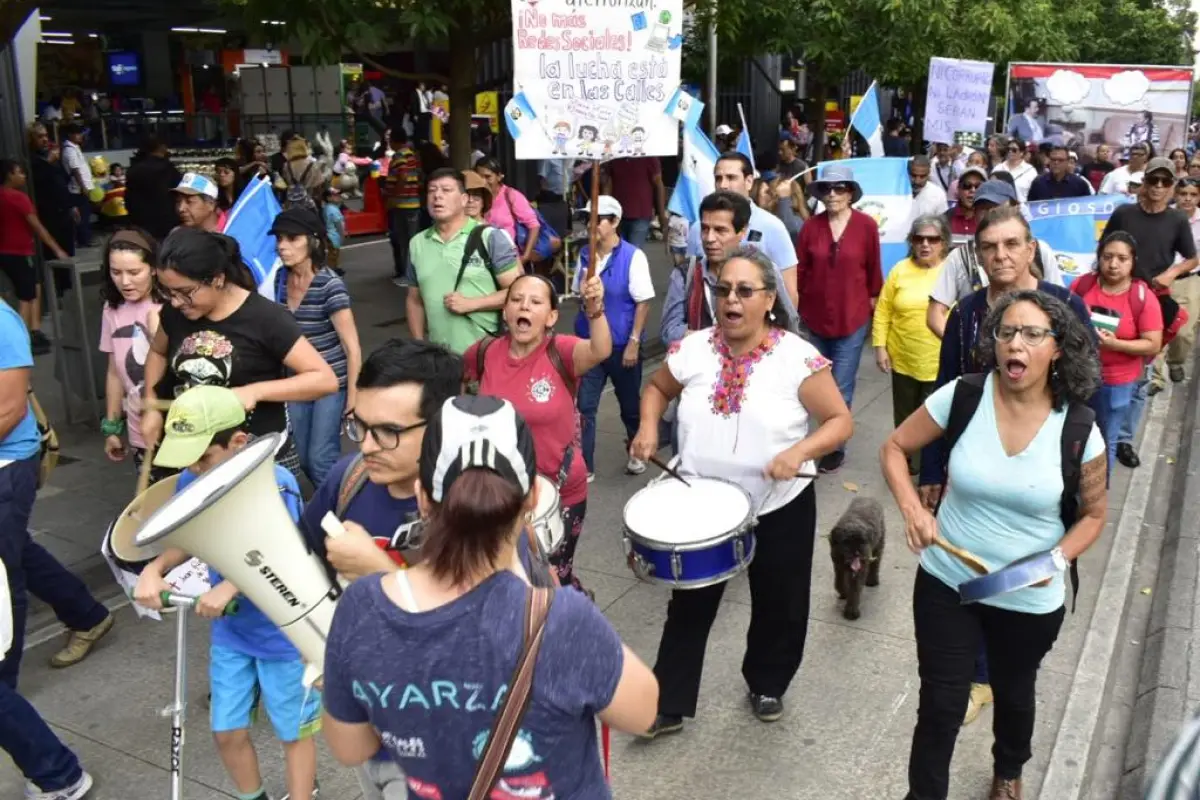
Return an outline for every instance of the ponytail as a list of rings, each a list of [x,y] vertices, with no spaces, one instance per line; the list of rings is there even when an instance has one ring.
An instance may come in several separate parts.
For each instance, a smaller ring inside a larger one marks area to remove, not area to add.
[[[464,584],[496,562],[521,512],[525,499],[516,485],[494,472],[479,468],[472,468],[463,472],[448,488],[443,502],[434,506],[426,527],[422,555],[436,578],[457,585]]]
[[[189,228],[177,228],[163,243],[159,260],[162,267],[172,269],[197,282],[211,284],[219,277],[224,277],[226,282],[252,292],[257,291],[257,285],[253,275],[243,261],[237,240],[222,234],[207,232]]]

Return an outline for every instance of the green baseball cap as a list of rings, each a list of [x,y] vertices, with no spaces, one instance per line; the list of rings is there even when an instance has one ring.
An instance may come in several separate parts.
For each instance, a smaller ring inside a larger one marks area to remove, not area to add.
[[[245,423],[246,413],[241,401],[231,389],[214,386],[197,386],[186,391],[173,401],[165,422],[165,436],[152,463],[157,466],[174,469],[185,469],[199,461],[211,444],[213,437],[220,432],[240,427]]]

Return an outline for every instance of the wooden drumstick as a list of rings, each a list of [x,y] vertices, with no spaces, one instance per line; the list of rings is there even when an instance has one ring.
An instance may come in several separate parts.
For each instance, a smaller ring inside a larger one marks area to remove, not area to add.
[[[981,575],[987,575],[990,571],[986,564],[980,559],[968,551],[951,544],[940,535],[935,538],[934,543],[939,547],[958,558],[967,566],[975,572]]]
[[[136,488],[136,493],[135,497],[140,497],[149,487],[154,455],[156,446],[154,442],[147,442],[146,449],[140,471]],[[131,515],[140,520],[140,516],[131,513]]]

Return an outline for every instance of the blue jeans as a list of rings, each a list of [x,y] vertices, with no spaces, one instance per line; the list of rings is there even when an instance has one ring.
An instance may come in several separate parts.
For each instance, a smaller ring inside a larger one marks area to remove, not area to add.
[[[613,346],[613,354],[584,375],[579,385],[578,406],[582,420],[582,444],[583,456],[589,473],[594,473],[594,453],[596,437],[596,417],[602,393],[607,381],[611,380],[629,441],[636,435],[640,422],[640,397],[642,373],[642,363],[640,354],[636,365],[629,367],[622,366],[623,346]]]
[[[1140,378],[1136,381],[1129,409],[1120,428],[1117,439],[1118,443],[1128,444],[1132,445],[1138,429],[1147,399],[1147,389],[1150,382],[1150,370],[1147,366]]]
[[[291,429],[302,469],[314,486],[318,488],[341,454],[341,438],[342,422],[346,401],[346,393],[344,389],[313,401],[288,403],[288,412]]]
[[[860,329],[844,337],[824,338],[812,334],[811,341],[821,354],[832,362],[833,376],[847,406],[851,408],[855,389],[858,368],[870,325],[866,322]],[[837,452],[844,452],[844,446]]]
[[[1120,441],[1128,441],[1122,438],[1124,432],[1127,428],[1131,428],[1130,441],[1132,437],[1132,430],[1136,430],[1136,421],[1130,424],[1129,420],[1134,410],[1134,401],[1140,381],[1136,380],[1123,384],[1113,385],[1103,384],[1091,398],[1090,404],[1096,414],[1096,422],[1106,443],[1108,475],[1111,476],[1117,445]],[[1146,386],[1142,383],[1143,393]]]
[[[76,591],[102,612],[95,622],[81,629],[88,629],[103,620],[108,613],[92,599],[81,581],[55,561],[40,545],[34,544],[28,532],[28,523],[36,495],[40,457],[36,456],[0,469],[0,558],[7,572],[12,605],[13,640],[7,654],[0,663],[0,748],[7,752],[27,780],[47,792],[64,789],[79,780],[82,770],[76,757],[55,735],[31,704],[17,692],[17,678],[24,645],[25,624],[28,606],[27,585],[37,586],[39,592],[52,588],[46,584],[60,578],[48,570],[51,563],[70,585],[51,589],[57,601]]]
[[[620,237],[635,247],[643,248],[648,238],[650,227],[650,219],[622,219],[619,226],[619,231]]]

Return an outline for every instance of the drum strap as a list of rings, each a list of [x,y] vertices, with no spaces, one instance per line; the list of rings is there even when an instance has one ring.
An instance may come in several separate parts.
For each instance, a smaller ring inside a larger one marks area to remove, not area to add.
[[[524,622],[524,643],[514,671],[508,683],[509,689],[489,733],[486,746],[475,772],[468,800],[486,800],[507,761],[523,717],[530,703],[534,669],[545,632],[545,626],[554,595],[553,590],[530,588],[526,590]]]

